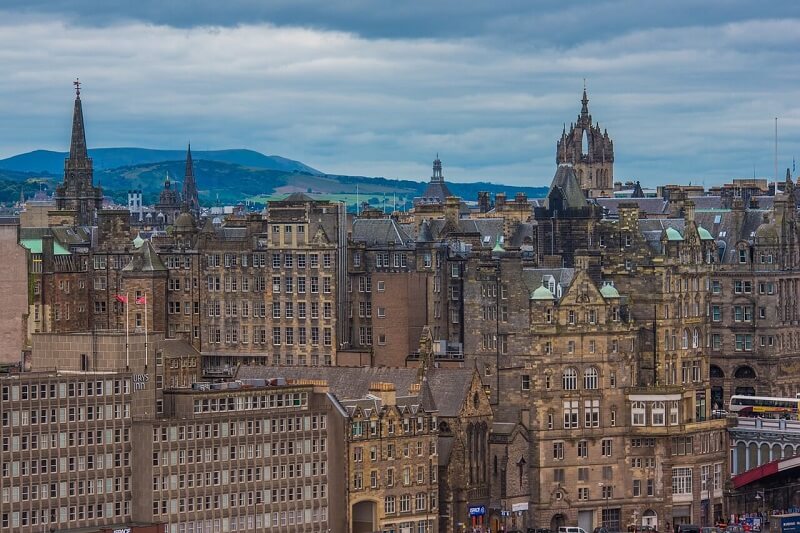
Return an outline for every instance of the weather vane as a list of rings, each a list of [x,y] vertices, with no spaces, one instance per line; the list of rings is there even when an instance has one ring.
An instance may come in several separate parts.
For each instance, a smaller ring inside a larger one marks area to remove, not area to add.
[[[79,78],[75,78],[77,79],[73,82],[73,84],[75,87],[76,92],[76,96],[79,97],[80,95],[80,91],[81,83],[79,80]]]

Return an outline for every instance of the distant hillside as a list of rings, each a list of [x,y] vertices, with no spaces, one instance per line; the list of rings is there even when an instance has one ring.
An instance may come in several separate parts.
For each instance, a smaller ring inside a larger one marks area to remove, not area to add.
[[[185,160],[186,150],[159,150],[139,148],[100,148],[88,150],[96,171],[158,162]],[[312,174],[321,174],[321,172],[302,163],[278,156],[268,156],[252,150],[240,149],[193,152],[193,159],[223,162],[249,167],[290,172],[297,171]],[[53,174],[62,174],[64,166],[64,161],[68,154],[64,152],[58,152],[43,150],[37,150],[0,160],[0,169],[4,169],[23,172],[45,172]]]
[[[359,201],[376,205],[384,202],[408,207],[414,197],[422,195],[427,183],[378,177],[327,175],[299,162],[246,150],[223,150],[193,153],[195,174],[201,202],[206,205],[217,202],[236,203],[246,200],[261,203],[294,192],[301,192],[344,202],[352,207]],[[185,168],[185,152],[131,148],[89,150],[94,159],[95,183],[103,188],[105,194],[122,204],[127,202],[127,191],[133,189],[143,190],[145,203],[155,204],[168,173],[174,188],[180,190]],[[68,154],[40,150],[0,160],[0,203],[19,199],[19,183],[24,184],[26,197],[44,186],[51,191],[62,179],[64,158]],[[531,197],[542,197],[548,189],[541,187],[519,187],[484,183],[448,183],[453,193],[467,200],[476,200],[478,191],[504,192],[511,198],[519,191]],[[204,156],[208,155],[220,159],[227,158],[234,161],[214,160]],[[123,161],[137,161],[131,165]]]

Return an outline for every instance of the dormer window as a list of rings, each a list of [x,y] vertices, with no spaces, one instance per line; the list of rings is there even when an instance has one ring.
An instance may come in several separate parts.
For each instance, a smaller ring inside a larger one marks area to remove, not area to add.
[[[744,248],[740,248],[738,251],[738,255],[739,263],[742,264],[747,263],[747,250]]]

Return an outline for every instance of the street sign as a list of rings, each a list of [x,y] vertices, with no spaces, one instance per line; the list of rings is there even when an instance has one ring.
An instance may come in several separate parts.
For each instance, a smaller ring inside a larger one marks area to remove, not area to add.
[[[479,506],[470,506],[469,509],[469,515],[472,516],[483,516],[486,514],[486,510],[485,506],[481,505]]]

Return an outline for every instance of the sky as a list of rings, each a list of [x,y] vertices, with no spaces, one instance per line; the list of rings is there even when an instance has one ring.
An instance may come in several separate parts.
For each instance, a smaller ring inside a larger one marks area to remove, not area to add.
[[[190,141],[195,149],[247,148],[295,159],[325,172],[424,180],[431,175],[431,162],[439,153],[447,181],[489,181],[528,186],[548,186],[555,171],[556,142],[564,126],[577,119],[585,79],[591,115],[615,142],[615,180],[640,180],[646,187],[666,183],[719,184],[736,177],[773,176],[775,117],[778,117],[779,176],[800,156],[800,75],[797,50],[800,44],[800,2],[607,0],[581,1],[387,0],[168,0],[2,0],[0,10],[0,158],[36,149],[68,150],[74,79],[80,77],[89,147],[133,146],[178,149]]]

